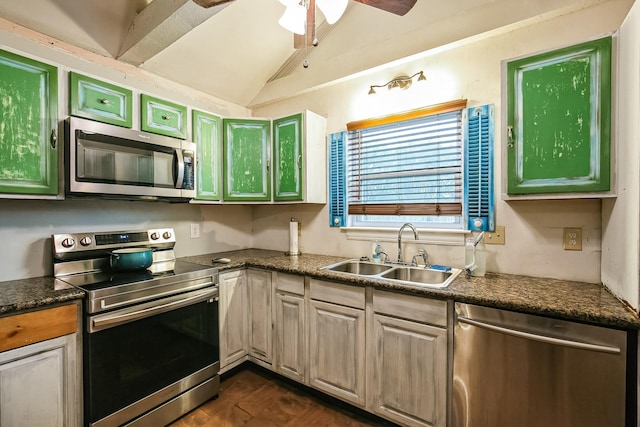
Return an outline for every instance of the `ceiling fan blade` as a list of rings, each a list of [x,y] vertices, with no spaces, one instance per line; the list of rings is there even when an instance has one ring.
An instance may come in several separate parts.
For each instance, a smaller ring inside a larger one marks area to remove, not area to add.
[[[309,0],[308,3],[306,31],[305,35],[294,34],[294,48],[297,49],[308,47],[311,47],[315,38],[315,10],[316,12],[315,0]]]
[[[418,0],[354,0],[357,2],[371,6],[397,15],[402,16],[406,14],[415,4]]]

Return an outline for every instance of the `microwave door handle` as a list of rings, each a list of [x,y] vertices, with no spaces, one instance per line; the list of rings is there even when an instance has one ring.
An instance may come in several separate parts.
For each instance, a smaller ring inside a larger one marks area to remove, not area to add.
[[[175,186],[175,188],[182,188],[183,184],[184,176],[184,170],[185,166],[183,153],[181,149],[176,149],[175,151],[177,163],[177,176]]]

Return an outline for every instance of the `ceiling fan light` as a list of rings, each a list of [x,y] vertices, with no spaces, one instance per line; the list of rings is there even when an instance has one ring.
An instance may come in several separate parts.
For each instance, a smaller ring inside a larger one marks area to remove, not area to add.
[[[316,0],[316,3],[325,17],[328,24],[333,24],[338,21],[345,11],[348,4],[348,0]]]
[[[283,28],[296,34],[303,35],[305,34],[306,26],[306,19],[307,11],[305,7],[301,5],[296,3],[297,4],[291,4],[287,6],[284,13],[278,22]]]

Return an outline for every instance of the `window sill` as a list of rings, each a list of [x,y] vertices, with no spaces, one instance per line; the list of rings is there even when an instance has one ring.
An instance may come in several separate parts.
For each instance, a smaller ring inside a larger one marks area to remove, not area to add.
[[[466,235],[470,233],[470,230],[448,229],[429,229],[417,228],[419,237],[418,243],[425,244],[456,246],[464,246]],[[391,242],[397,242],[398,232],[398,228],[350,227],[341,227],[341,232],[345,232],[348,240],[370,241]],[[410,230],[403,231],[403,242],[410,241],[415,242],[410,235]]]

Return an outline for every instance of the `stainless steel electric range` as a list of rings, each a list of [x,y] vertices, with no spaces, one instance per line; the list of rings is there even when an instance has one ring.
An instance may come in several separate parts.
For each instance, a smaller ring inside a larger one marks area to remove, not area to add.
[[[166,228],[134,231],[61,234],[52,235],[55,278],[85,291],[83,342],[84,425],[100,427],[117,426],[159,426],[167,424],[219,393],[218,269],[177,260],[173,251],[176,241],[174,229]],[[148,269],[120,272],[113,271],[109,265],[112,250],[132,247],[153,249],[153,263]]]

